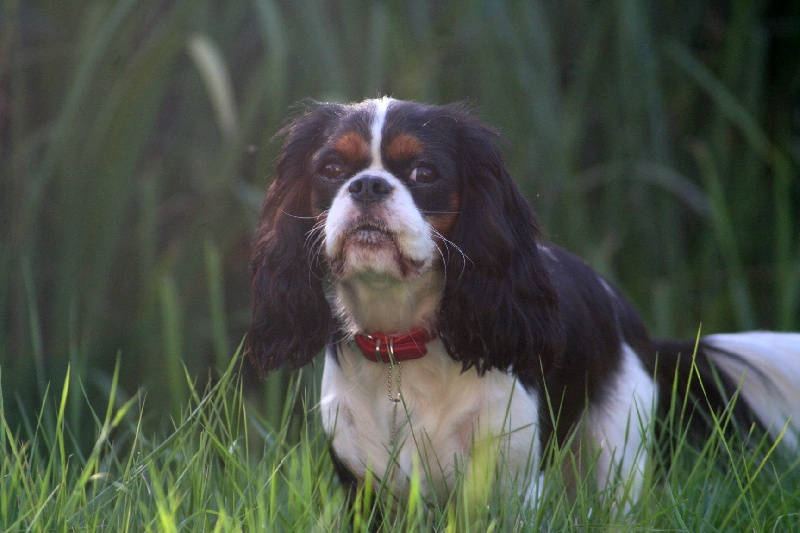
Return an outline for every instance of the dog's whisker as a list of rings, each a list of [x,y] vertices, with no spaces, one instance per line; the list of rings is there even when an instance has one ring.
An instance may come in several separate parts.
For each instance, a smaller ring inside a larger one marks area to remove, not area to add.
[[[320,229],[313,228],[307,233],[304,245],[305,247],[311,250],[319,246],[324,234]]]
[[[327,215],[327,211],[322,213],[317,217],[313,217],[317,220],[309,231],[306,236],[306,244],[309,244],[309,239],[313,237],[317,239],[321,238],[324,234],[324,226],[326,221]]]
[[[308,250],[310,260],[313,266],[318,269],[322,267],[322,251],[324,244],[325,237],[324,228],[327,212],[327,210],[317,217],[317,221],[307,233],[304,243],[305,248]]]
[[[431,239],[434,244],[434,245],[442,260],[442,265],[443,263],[444,268],[445,278],[447,274],[447,263],[445,255],[439,244],[437,243],[435,239]]]
[[[437,240],[431,237],[429,237],[430,240],[434,245],[441,258],[444,271],[445,278],[447,277],[448,269],[447,261],[445,253]],[[435,232],[435,229],[431,228],[432,231]]]
[[[282,209],[281,213],[292,218],[301,219],[307,220],[310,219],[312,220],[318,218],[314,216],[306,216],[296,215],[289,213]]]
[[[474,265],[474,263],[466,254],[461,248],[452,241],[443,236],[440,232],[438,232],[435,228],[431,227],[434,233],[444,242],[448,245],[452,247],[457,251],[463,256],[465,260]]]
[[[461,214],[461,211],[442,211],[424,210],[420,210],[420,212],[424,215],[431,215],[450,214]]]
[[[474,263],[461,248],[452,241],[443,236],[440,232],[433,227],[434,226],[429,225],[430,230],[434,234],[449,248],[451,247],[461,255],[464,260],[462,263],[462,269],[458,277],[461,278],[466,270],[467,262],[468,262],[474,266]],[[446,266],[446,261],[443,254],[442,256]],[[442,253],[437,244],[437,248],[442,255]],[[434,241],[435,244],[435,238]]]

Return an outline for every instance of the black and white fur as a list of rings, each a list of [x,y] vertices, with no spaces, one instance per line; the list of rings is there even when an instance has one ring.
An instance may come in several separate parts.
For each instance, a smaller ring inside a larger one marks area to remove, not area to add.
[[[475,443],[490,443],[502,453],[501,481],[535,502],[542,467],[541,450],[552,438],[561,443],[576,434],[597,452],[596,475],[602,488],[619,476],[630,484],[633,499],[640,491],[657,405],[669,404],[677,371],[680,391],[688,382],[695,342],[652,341],[637,313],[617,290],[578,258],[542,239],[534,214],[509,175],[494,142],[495,134],[458,105],[434,106],[383,98],[351,105],[313,104],[282,131],[284,142],[262,212],[252,260],[254,311],[246,349],[262,374],[284,365],[295,368],[308,364],[324,346],[325,363],[321,395],[322,418],[340,478],[357,485],[371,472],[403,497],[416,464],[427,464],[421,487],[428,496],[447,497],[457,471],[467,469]],[[706,379],[719,370],[725,390],[710,395],[720,409],[738,387],[741,395],[737,415],[756,421],[777,438],[786,425],[783,444],[796,449],[800,420],[800,334],[755,332],[704,337],[697,348],[697,367]],[[404,333],[420,325],[438,332],[423,358],[393,366],[366,360],[353,341],[354,334]],[[390,399],[393,383],[403,393],[399,417]]]

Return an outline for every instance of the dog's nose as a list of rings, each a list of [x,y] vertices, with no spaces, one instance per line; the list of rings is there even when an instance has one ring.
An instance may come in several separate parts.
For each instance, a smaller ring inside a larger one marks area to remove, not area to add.
[[[354,180],[350,183],[348,189],[353,199],[364,204],[374,203],[385,199],[391,194],[393,187],[383,178],[371,175],[365,175]]]

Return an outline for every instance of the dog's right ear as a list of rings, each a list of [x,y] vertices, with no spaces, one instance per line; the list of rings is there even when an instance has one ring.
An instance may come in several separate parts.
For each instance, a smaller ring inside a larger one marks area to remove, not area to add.
[[[315,256],[320,252],[313,245],[315,240],[311,234],[316,221],[311,211],[312,154],[320,148],[325,138],[325,130],[338,113],[338,106],[334,104],[314,104],[307,112],[284,127],[278,134],[284,141],[277,160],[275,178],[267,192],[253,246],[251,261],[253,312],[251,325],[246,338],[245,351],[262,376],[282,366],[298,368],[307,364],[322,350],[329,336],[332,318],[330,309],[324,295],[322,283],[321,258]]]

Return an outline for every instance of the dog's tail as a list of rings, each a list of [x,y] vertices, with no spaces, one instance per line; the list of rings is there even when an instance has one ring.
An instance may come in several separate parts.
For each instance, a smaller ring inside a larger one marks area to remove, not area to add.
[[[775,439],[781,438],[782,448],[798,449],[800,434],[800,333],[780,333],[756,331],[736,334],[717,334],[704,337],[697,343],[689,341],[655,340],[658,354],[656,375],[659,383],[661,405],[680,404],[687,393],[692,402],[691,409],[719,412],[731,406],[731,398],[739,397],[732,407],[732,415],[742,429],[755,423],[766,430]]]

